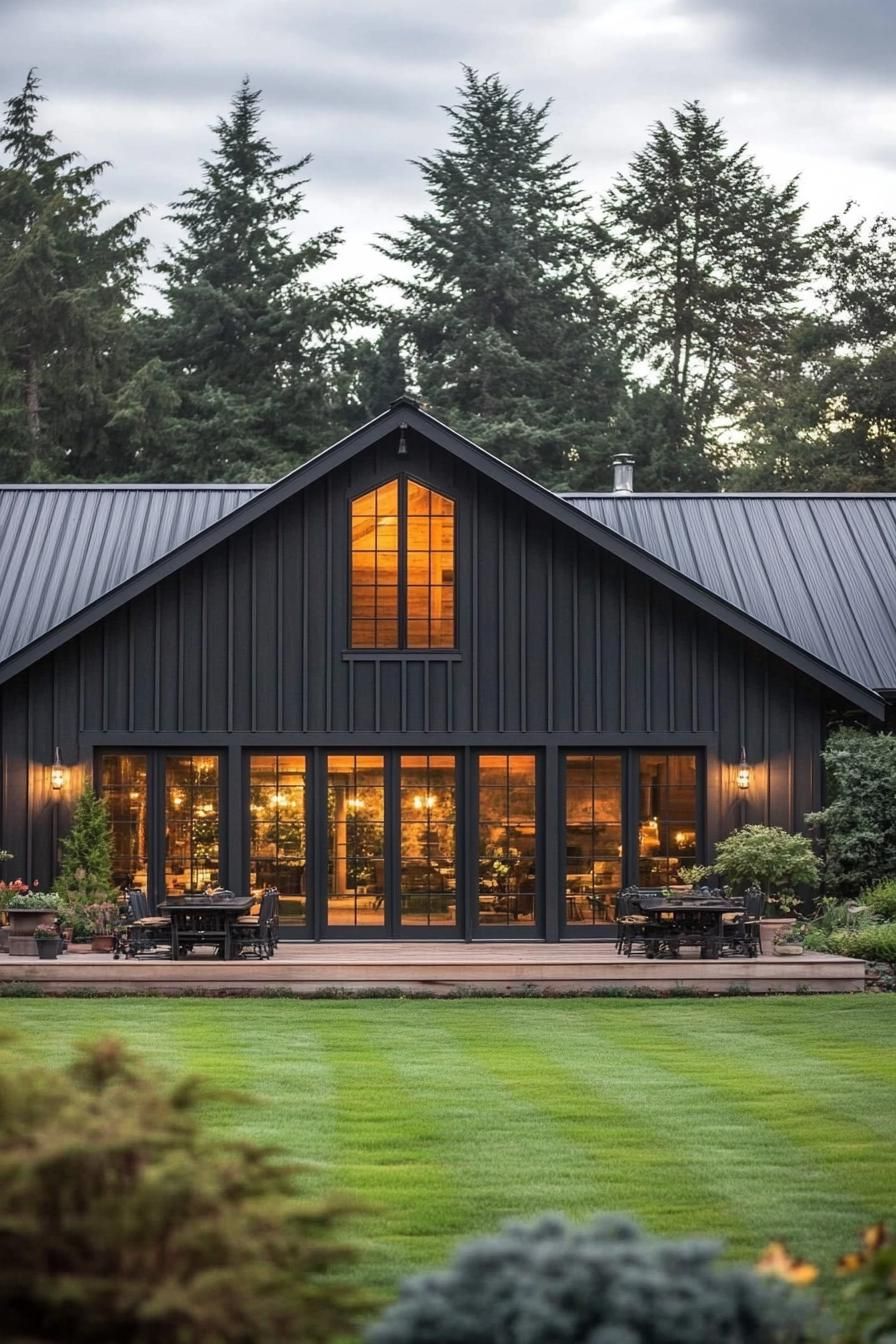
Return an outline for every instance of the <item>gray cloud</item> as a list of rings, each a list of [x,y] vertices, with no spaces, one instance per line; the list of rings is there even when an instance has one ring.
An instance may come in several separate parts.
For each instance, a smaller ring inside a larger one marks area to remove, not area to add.
[[[892,0],[745,0],[696,0],[696,8],[707,14],[726,15],[731,25],[733,41],[743,55],[761,59],[774,67],[813,72],[841,79],[850,74],[865,84],[877,79],[891,84],[896,56],[896,8]]]
[[[870,210],[889,209],[896,174],[892,146],[896,96],[879,76],[892,62],[891,0],[490,0],[459,0],[431,10],[413,0],[140,0],[0,0],[0,97],[20,89],[27,67],[38,65],[47,97],[46,117],[64,145],[114,162],[102,185],[118,214],[153,202],[146,228],[157,250],[175,236],[163,217],[168,204],[198,177],[198,160],[213,148],[209,125],[224,111],[244,72],[264,91],[266,133],[289,159],[313,153],[302,233],[343,224],[347,242],[336,270],[377,275],[385,263],[370,247],[373,237],[425,203],[418,173],[408,162],[446,143],[446,122],[439,105],[453,101],[462,62],[496,71],[535,102],[556,96],[552,122],[561,150],[578,159],[585,188],[598,198],[643,142],[649,125],[687,98],[700,97],[779,182],[800,171],[815,216],[829,213],[852,195]]]

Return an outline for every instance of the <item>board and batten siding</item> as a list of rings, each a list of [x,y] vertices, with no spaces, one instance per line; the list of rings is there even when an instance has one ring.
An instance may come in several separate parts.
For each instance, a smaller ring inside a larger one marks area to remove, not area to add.
[[[796,828],[820,799],[819,752],[830,697],[812,682],[435,446],[414,434],[408,457],[397,458],[393,441],[376,445],[121,608],[0,689],[2,769],[2,844],[17,855],[16,872],[49,881],[59,832],[96,747],[289,748],[332,743],[334,750],[471,746],[536,749],[694,746],[706,759],[706,839],[709,844],[746,819]],[[348,501],[401,471],[454,498],[457,506],[457,653],[363,655],[348,650]],[[51,797],[48,770],[56,744],[73,772],[61,804]],[[742,743],[755,773],[746,801],[736,793],[734,774]],[[548,799],[545,827],[560,822]]]

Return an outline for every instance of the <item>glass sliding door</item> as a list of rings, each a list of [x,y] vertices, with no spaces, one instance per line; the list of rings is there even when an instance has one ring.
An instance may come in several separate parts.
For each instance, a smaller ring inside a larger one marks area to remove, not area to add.
[[[678,869],[694,864],[697,857],[697,757],[691,754],[642,754],[639,758],[638,885],[644,887],[675,885],[679,880]]]
[[[381,755],[330,755],[328,759],[327,777],[328,799],[328,858],[327,923],[329,927],[356,927],[385,928],[386,885],[385,860],[385,758]]]
[[[163,887],[167,896],[202,890],[219,884],[221,841],[220,831],[219,760],[216,755],[168,755],[164,765],[164,814],[165,834]]]
[[[402,926],[433,927],[453,927],[457,921],[456,876],[456,757],[449,755],[402,755],[400,760],[400,922]]]
[[[536,757],[524,754],[490,755],[478,757],[478,921],[480,925],[530,927],[536,924],[537,870],[536,817]]]
[[[623,775],[621,754],[567,754],[565,764],[565,916],[568,925],[608,924],[614,920],[616,896],[622,885],[622,827]]]
[[[280,924],[304,925],[307,921],[307,905],[305,881],[306,859],[306,826],[305,793],[306,763],[304,755],[264,755],[252,754],[249,759],[249,849],[250,887],[257,900],[267,886],[275,886],[280,894]]]
[[[101,753],[99,765],[99,794],[106,800],[112,836],[112,861],[113,879],[116,885],[138,887],[144,891],[148,891],[148,757],[144,754]]]

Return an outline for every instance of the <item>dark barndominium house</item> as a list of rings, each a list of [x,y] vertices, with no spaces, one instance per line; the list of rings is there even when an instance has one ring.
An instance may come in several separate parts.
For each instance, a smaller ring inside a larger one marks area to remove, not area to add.
[[[607,932],[620,885],[663,886],[745,820],[796,828],[822,798],[820,748],[832,722],[882,723],[896,683],[896,498],[877,496],[645,496],[632,493],[630,467],[620,461],[613,494],[560,497],[534,484],[402,398],[380,417],[271,486],[16,486],[0,492],[5,553],[0,585],[0,740],[2,744],[2,838],[24,874],[51,883],[74,798],[87,780],[109,801],[118,873],[160,898],[216,884],[239,890],[280,887],[284,930],[299,938],[579,938]]]

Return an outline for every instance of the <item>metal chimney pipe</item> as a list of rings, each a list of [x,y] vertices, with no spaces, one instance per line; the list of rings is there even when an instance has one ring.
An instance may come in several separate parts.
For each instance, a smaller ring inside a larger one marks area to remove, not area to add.
[[[633,481],[634,457],[628,454],[620,454],[611,459],[614,470],[613,485],[613,494],[620,495],[633,495]]]

